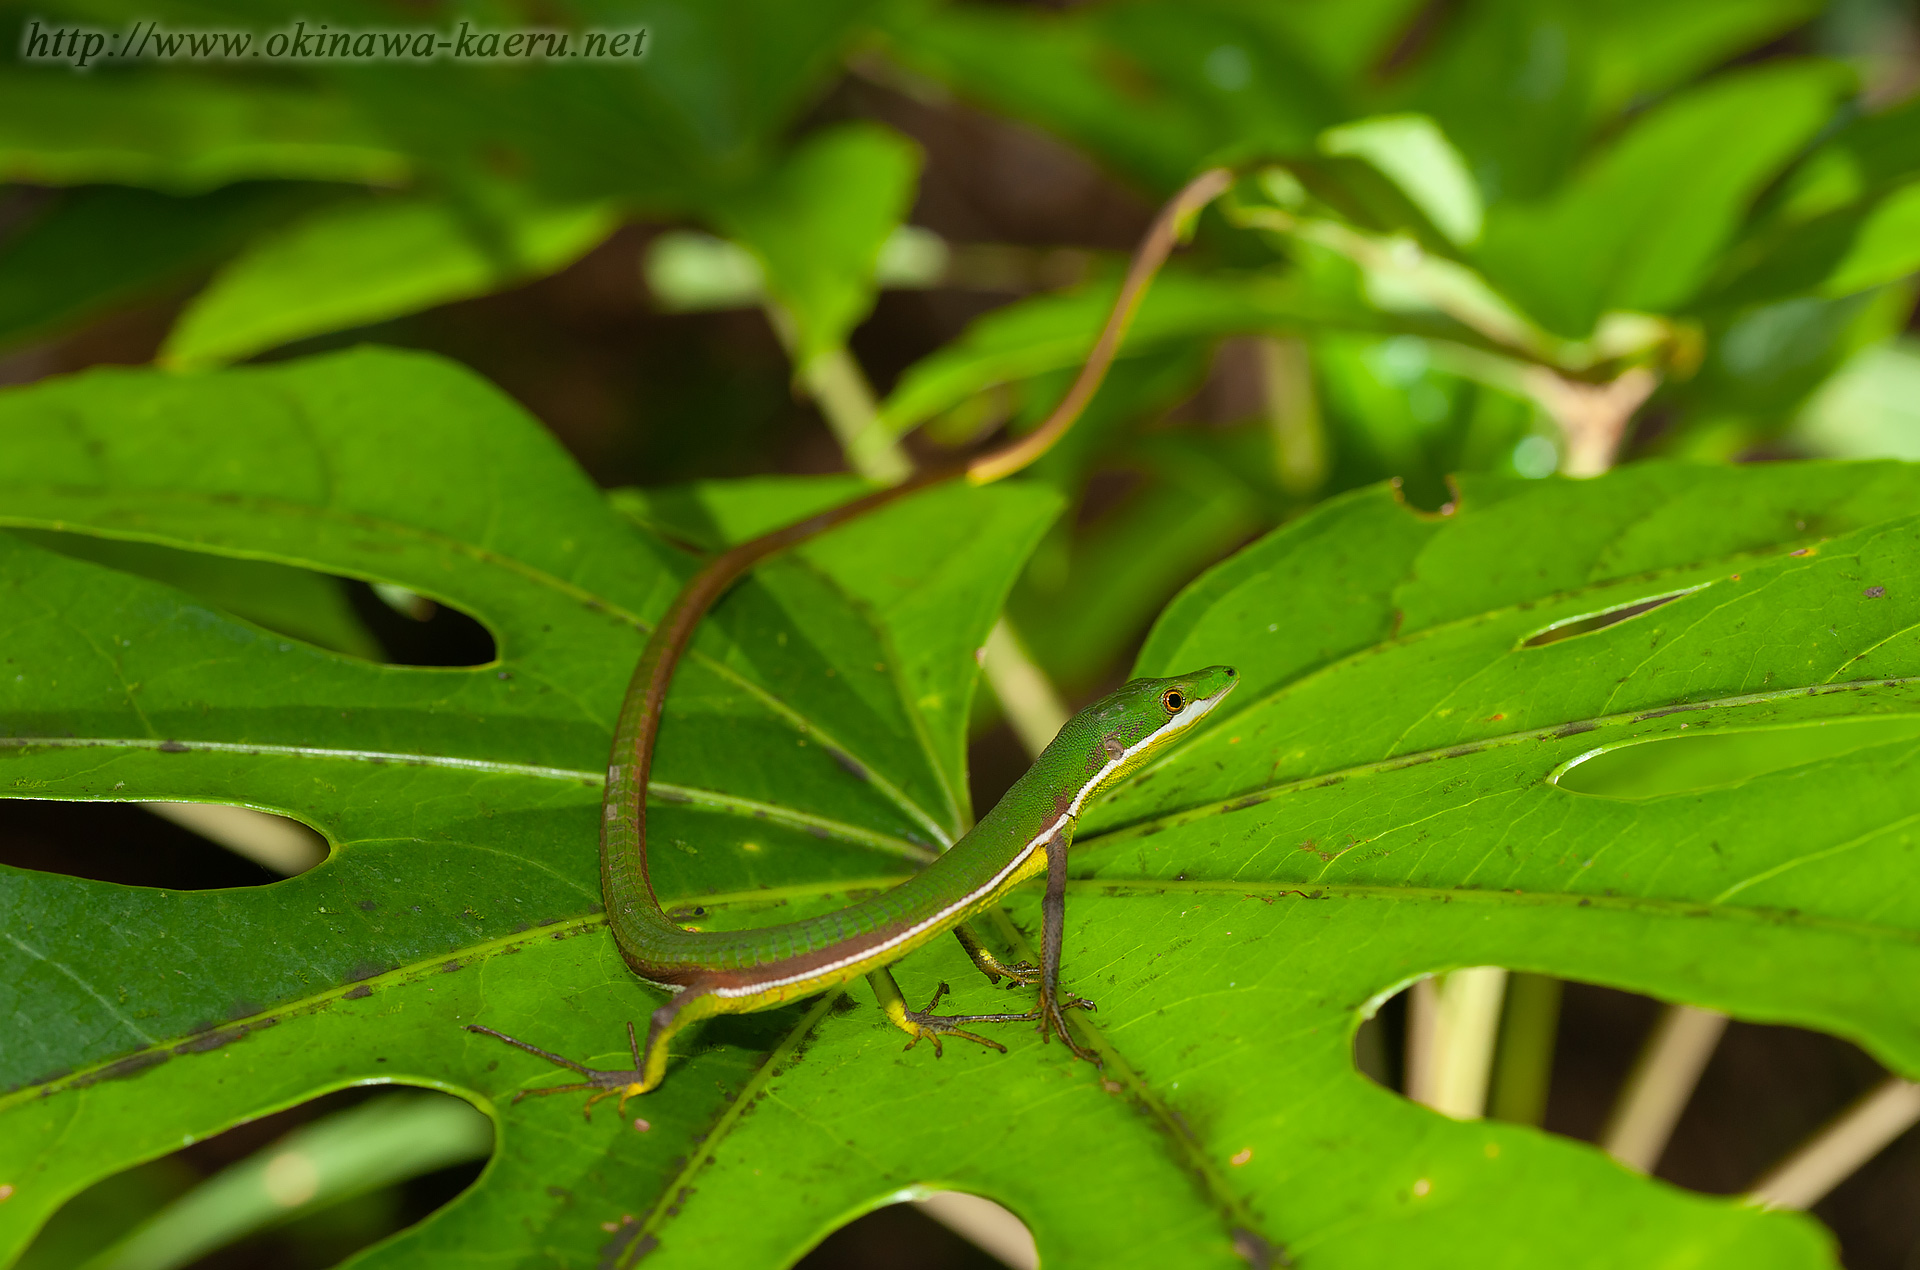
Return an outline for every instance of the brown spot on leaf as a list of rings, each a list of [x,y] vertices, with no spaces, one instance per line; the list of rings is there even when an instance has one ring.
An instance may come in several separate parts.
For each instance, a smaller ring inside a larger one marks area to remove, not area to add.
[[[165,1062],[171,1057],[170,1053],[154,1051],[130,1056],[90,1073],[83,1074],[72,1081],[69,1088],[81,1088],[105,1081],[124,1079]]]
[[[185,1055],[205,1052],[220,1048],[244,1038],[253,1029],[239,1028],[213,1031],[173,1046],[172,1053],[176,1055]]]

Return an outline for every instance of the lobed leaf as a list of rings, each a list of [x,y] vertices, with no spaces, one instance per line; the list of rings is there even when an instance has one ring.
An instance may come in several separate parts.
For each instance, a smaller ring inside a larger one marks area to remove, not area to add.
[[[1451,1122],[1373,1085],[1352,1067],[1351,1032],[1378,1001],[1423,972],[1492,963],[1589,980],[1854,1037],[1903,1074],[1920,1074],[1914,991],[1920,916],[1904,867],[1915,847],[1920,604],[1916,469],[1897,464],[1631,468],[1592,482],[1465,480],[1449,516],[1416,514],[1380,488],[1333,500],[1221,564],[1170,605],[1140,657],[1148,674],[1228,660],[1246,680],[1222,714],[1085,816],[1069,888],[1068,979],[1101,1003],[1083,1031],[1103,1069],[1008,1028],[1009,1051],[901,1052],[897,1031],[843,994],[710,1024],[688,1039],[661,1091],[582,1123],[574,1099],[506,1100],[566,1075],[459,1026],[476,1020],[603,1066],[658,998],[625,971],[596,914],[592,840],[607,732],[642,630],[693,561],[610,506],[514,408],[464,374],[424,357],[369,351],[190,377],[105,371],[0,395],[0,504],[7,524],[138,540],[400,583],[474,613],[499,641],[497,664],[440,670],[364,664],[249,625],[167,586],[9,539],[0,560],[4,788],[14,796],[236,800],[307,819],[333,844],[322,867],[265,888],[181,894],[0,870],[0,1010],[15,1021],[0,1104],[0,1232],[15,1249],[61,1200],[109,1171],[344,1084],[394,1080],[463,1092],[495,1118],[497,1154],[467,1195],[355,1263],[784,1264],[849,1215],[932,1185],[982,1192],[1024,1216],[1051,1262],[1231,1265],[1281,1252],[1326,1265],[1830,1265],[1830,1244],[1809,1219],[1676,1192],[1577,1144],[1507,1124]],[[714,613],[671,696],[651,817],[656,881],[681,921],[734,927],[823,910],[896,877],[966,821],[957,768],[971,657],[1020,562],[1058,505],[1038,490],[951,488],[916,497],[755,576]],[[1868,731],[1664,795],[1577,793],[1557,777],[1597,752],[1839,724]],[[622,498],[640,523],[710,546],[843,490],[786,484]],[[960,1010],[1007,1008],[946,943],[899,967],[916,1004],[945,978]],[[1030,890],[990,932],[1002,951],[1025,954],[1039,915]]]
[[[499,662],[456,670],[368,665],[250,626],[166,586],[6,538],[5,759],[11,796],[230,800],[297,816],[329,836],[331,859],[288,883],[239,891],[176,894],[7,869],[0,892],[10,971],[5,1010],[23,1029],[0,1053],[16,1122],[3,1168],[21,1201],[2,1212],[12,1248],[79,1184],[266,1109],[370,1077],[452,1085],[423,1059],[436,1049],[500,1060],[458,1027],[479,1003],[407,1015],[425,1029],[420,1060],[395,1057],[388,1026],[346,1019],[379,987],[419,982],[424,1002],[451,1004],[445,971],[599,927],[594,849],[599,779],[614,713],[648,616],[661,608],[691,561],[628,526],[517,409],[466,375],[429,358],[368,350],[261,370],[184,377],[105,371],[0,397],[0,478],[9,524],[113,536],[399,583],[472,612],[495,632]],[[957,834],[967,815],[958,770],[973,658],[1020,558],[1058,506],[1044,490],[950,488],[888,510],[856,538],[817,544],[825,564],[776,566],[734,592],[716,615],[677,682],[655,796],[655,881],[670,898],[721,889],[774,897],[795,881],[883,876]],[[139,1132],[52,1149],[42,1111],[70,1118],[131,1073],[166,1109]],[[906,577],[897,563],[941,539],[1007,548]],[[932,594],[945,630],[893,665],[891,639],[919,633]],[[715,1061],[745,1077],[781,1030],[753,1019],[761,1043]],[[352,1044],[311,1048],[300,1019],[339,1020]],[[212,1074],[232,1057],[273,1068],[272,1078],[229,1082]],[[852,601],[831,580],[835,569],[870,579]],[[524,986],[538,997],[552,985],[544,970]],[[173,1095],[159,1089],[202,1056]],[[287,1036],[291,1054],[250,1042]],[[496,983],[485,1001],[523,999]],[[700,1117],[697,1076],[683,1083]]]
[[[1582,978],[1853,1036],[1902,1072],[1920,1071],[1911,988],[1915,940],[1910,887],[1887,885],[1913,847],[1915,734],[1914,469],[1883,465],[1754,469],[1634,468],[1592,483],[1471,481],[1449,518],[1414,515],[1380,489],[1337,500],[1222,565],[1173,605],[1141,658],[1147,674],[1229,659],[1249,675],[1233,712],[1090,814],[1077,846],[1067,953],[1070,978],[1101,999],[1089,1036],[1108,1059],[1105,1073],[1058,1068],[1028,1041],[1005,1057],[915,1070],[870,1015],[827,1013],[794,1066],[775,1070],[676,1177],[674,1201],[635,1223],[634,1245],[662,1264],[707,1264],[724,1249],[775,1262],[826,1229],[819,1214],[854,1212],[920,1185],[954,1185],[1001,1199],[1030,1221],[1045,1257],[1090,1263],[1207,1262],[1278,1247],[1325,1265],[1808,1265],[1831,1264],[1828,1241],[1808,1219],[1682,1193],[1630,1173],[1589,1148],[1500,1123],[1454,1123],[1381,1090],[1353,1071],[1349,1040],[1358,1019],[1413,976],[1460,965],[1494,963]],[[1601,748],[1875,718],[1898,724],[1883,734],[1757,770],[1739,786],[1622,800],[1572,793],[1554,782],[1559,770]],[[1536,635],[1667,593],[1680,597],[1636,617],[1553,641]],[[1141,1150],[1187,1175],[1176,1188],[1139,1172]],[[918,958],[902,967],[910,992],[932,979]],[[1038,930],[1031,896],[1013,905],[1020,927]]]
[[[1690,299],[1752,198],[1825,123],[1847,82],[1831,65],[1775,65],[1722,76],[1672,98],[1633,123],[1618,140],[1553,197],[1533,205],[1498,205],[1490,214],[1479,260],[1489,278],[1555,331],[1579,339],[1608,309],[1666,311]]]

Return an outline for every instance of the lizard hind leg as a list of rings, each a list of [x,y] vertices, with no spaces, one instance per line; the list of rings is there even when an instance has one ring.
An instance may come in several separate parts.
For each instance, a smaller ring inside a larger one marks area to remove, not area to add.
[[[516,1091],[512,1101],[517,1104],[524,1097],[576,1092],[591,1092],[582,1112],[590,1121],[592,1105],[608,1097],[619,1095],[623,1110],[626,1099],[649,1088],[645,1083],[633,1025],[628,1023],[629,1048],[635,1059],[635,1067],[629,1070],[615,1069],[596,1069],[482,1025],[468,1024],[467,1031],[490,1036],[584,1076],[584,1081]]]
[[[1038,1017],[1034,1012],[941,1016],[933,1013],[942,997],[951,990],[945,982],[940,983],[926,1008],[920,1011],[909,1010],[897,984],[888,970],[881,968],[868,976],[884,1012],[892,1023],[908,1033],[909,1039],[905,1048],[911,1049],[922,1039],[931,1040],[937,1057],[942,1055],[942,1036],[950,1036],[970,1040],[1005,1053],[1005,1045],[967,1030],[965,1025],[992,1022],[1031,1022]]]
[[[997,985],[1003,978],[1008,980],[1008,986],[1031,986],[1039,982],[1041,972],[1039,967],[1027,962],[1003,962],[987,949],[966,924],[962,923],[953,928],[954,934],[975,965],[990,982]]]
[[[592,1091],[582,1111],[590,1121],[593,1104],[617,1095],[622,1113],[628,1099],[658,1087],[665,1077],[670,1038],[687,1024],[712,1012],[711,994],[688,989],[655,1010],[651,1016],[648,1036],[643,1049],[632,1023],[627,1024],[629,1048],[634,1064],[633,1069],[596,1069],[482,1025],[468,1024],[466,1030],[488,1035],[586,1077],[582,1082],[516,1091],[514,1103],[527,1096]],[[688,1010],[696,1001],[707,1007]]]

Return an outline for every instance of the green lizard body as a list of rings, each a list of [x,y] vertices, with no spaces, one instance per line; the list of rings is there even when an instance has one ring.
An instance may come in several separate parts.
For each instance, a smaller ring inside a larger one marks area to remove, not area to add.
[[[915,876],[877,896],[811,919],[767,927],[723,932],[692,931],[675,924],[662,910],[647,879],[642,804],[630,729],[617,732],[602,834],[603,891],[609,922],[623,957],[638,976],[675,992],[653,1015],[644,1049],[635,1045],[632,1071],[596,1071],[502,1035],[502,1039],[587,1075],[587,1082],[529,1093],[590,1089],[625,1098],[657,1088],[666,1073],[669,1040],[689,1023],[716,1014],[762,1010],[870,975],[884,1010],[914,1041],[954,1034],[981,1041],[958,1024],[1038,1018],[1070,1044],[1060,1009],[1079,1002],[1061,997],[1057,985],[1067,848],[1080,812],[1100,791],[1130,773],[1211,711],[1237,683],[1235,670],[1218,666],[1174,678],[1134,680],[1078,713],[992,810],[952,847]],[[885,967],[948,930],[955,930],[988,976],[1041,981],[1039,1011],[1029,1014],[945,1017],[907,1010]],[[1000,965],[965,935],[962,923],[1040,871],[1048,872],[1041,970]]]
[[[1232,185],[1232,173],[1215,167],[1194,178],[1164,206],[1137,250],[1106,323],[1069,391],[1040,427],[957,468],[922,470],[904,481],[735,546],[709,562],[679,592],[648,638],[616,725],[603,802],[601,845],[602,894],[610,926],[625,961],[636,974],[675,993],[652,1016],[644,1051],[628,1025],[633,1070],[597,1070],[485,1027],[469,1026],[583,1075],[580,1083],[523,1091],[518,1096],[591,1089],[587,1109],[604,1096],[625,1099],[655,1089],[665,1077],[671,1038],[681,1029],[712,1014],[757,1011],[868,976],[888,1017],[915,1041],[953,1035],[1003,1048],[960,1027],[967,1022],[1037,1020],[1086,1058],[1067,1030],[1062,1007],[1092,1007],[1058,990],[1068,847],[1080,812],[1100,791],[1134,770],[1212,710],[1237,683],[1235,670],[1219,665],[1174,678],[1134,680],[1076,714],[1001,801],[951,848],[923,871],[881,895],[806,921],[731,932],[690,931],[669,920],[654,892],[647,872],[645,791],[672,671],[710,606],[755,563],[922,488],[959,476],[980,485],[1017,473],[1055,443],[1092,398],[1114,357],[1148,283],[1203,206]],[[887,966],[947,930],[953,930],[985,975],[1040,985],[1038,1010],[1024,1014],[937,1016],[930,1011],[909,1011]],[[1005,966],[980,947],[962,924],[1014,886],[1045,870],[1042,966]]]

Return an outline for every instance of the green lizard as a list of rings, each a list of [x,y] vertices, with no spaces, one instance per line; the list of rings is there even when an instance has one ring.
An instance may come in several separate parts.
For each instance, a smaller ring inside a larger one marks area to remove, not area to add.
[[[608,809],[602,835],[603,886],[610,924],[624,959],[639,977],[676,993],[653,1014],[643,1049],[628,1028],[633,1070],[595,1070],[479,1025],[470,1026],[582,1074],[584,1082],[522,1092],[596,1091],[587,1105],[616,1093],[622,1100],[658,1087],[666,1072],[670,1039],[686,1025],[710,1015],[766,1009],[867,976],[890,1020],[917,1040],[953,1035],[1001,1047],[964,1029],[964,1024],[1037,1019],[1079,1052],[1065,1029],[1062,1007],[1088,1004],[1062,995],[1058,987],[1067,851],[1078,815],[1092,797],[1137,767],[1212,710],[1238,682],[1233,668],[1217,666],[1174,678],[1133,680],[1075,715],[1025,774],[973,829],[919,873],[879,896],[805,921],[729,932],[690,932],[667,918],[648,883],[638,789],[630,763],[616,762],[610,772]],[[939,992],[925,1011],[909,1011],[887,966],[951,929],[987,977],[1041,985],[1037,1011],[1023,1014],[935,1016]],[[961,923],[1044,869],[1042,967],[1002,964],[979,946]]]
[[[1055,1031],[1076,1054],[1088,1058],[1066,1029],[1063,1009],[1093,1005],[1059,991],[1067,849],[1084,805],[1206,716],[1238,682],[1234,669],[1220,665],[1173,678],[1134,680],[1073,716],[1029,770],[979,823],[920,873],[881,895],[805,921],[731,932],[691,932],[668,919],[653,890],[647,869],[645,796],[658,729],[674,668],[702,617],[722,593],[760,560],[921,488],[959,476],[983,484],[1022,469],[1058,439],[1097,389],[1151,276],[1198,209],[1231,185],[1231,173],[1214,168],[1196,178],[1162,209],[1133,263],[1105,327],[1068,395],[1039,429],[958,469],[927,472],[735,547],[710,562],[681,590],[650,635],[619,714],[607,776],[601,835],[602,894],[610,925],[625,962],[638,976],[675,994],[653,1012],[644,1048],[628,1024],[633,1069],[595,1069],[478,1024],[468,1026],[583,1075],[581,1082],[521,1091],[516,1096],[593,1090],[585,1109],[611,1095],[625,1100],[658,1087],[665,1076],[671,1039],[681,1029],[710,1015],[766,1009],[867,976],[888,1018],[915,1042],[952,1035],[1005,1049],[961,1026],[968,1023],[1039,1020],[1043,1039]],[[888,966],[949,929],[989,979],[1040,985],[1037,1009],[1031,1013],[934,1016],[943,985],[924,1011],[909,1011]],[[1044,869],[1042,966],[1004,965],[980,946],[962,923]]]

